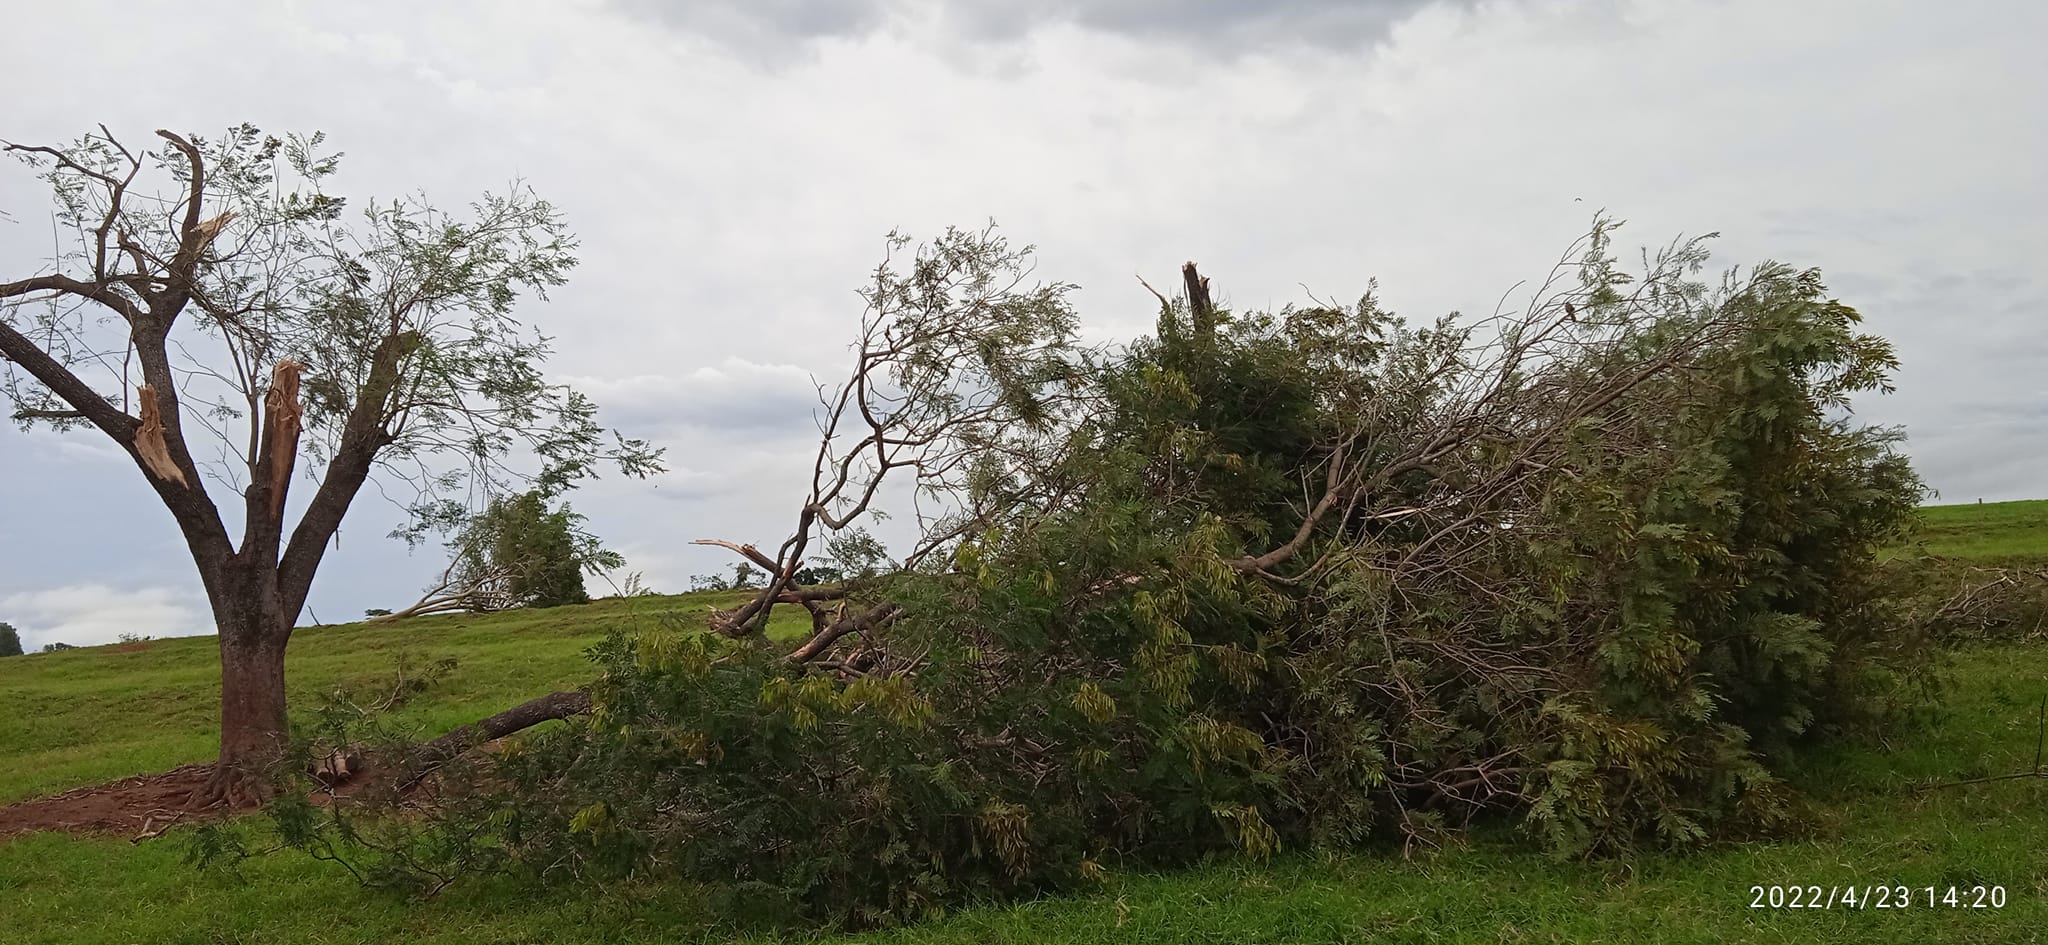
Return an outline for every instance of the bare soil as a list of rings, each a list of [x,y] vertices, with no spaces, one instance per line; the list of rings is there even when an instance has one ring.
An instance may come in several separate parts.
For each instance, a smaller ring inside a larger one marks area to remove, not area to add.
[[[155,836],[176,825],[198,823],[251,812],[261,806],[260,801],[248,800],[234,804],[194,805],[190,800],[207,783],[216,765],[210,763],[189,764],[158,774],[119,779],[0,807],[0,839],[41,831],[124,836],[137,840]],[[315,789],[307,795],[315,806],[324,806],[372,791],[393,789],[398,769],[367,764],[358,756],[354,768],[339,781]],[[401,788],[412,803],[433,803],[440,781],[438,772]],[[487,751],[497,751],[502,738],[478,747]]]
[[[173,824],[212,819],[247,809],[192,809],[187,802],[196,790],[205,784],[214,767],[211,763],[187,765],[158,774],[116,780],[0,807],[0,839],[37,831],[60,831],[85,834],[124,835],[135,838],[156,834]]]

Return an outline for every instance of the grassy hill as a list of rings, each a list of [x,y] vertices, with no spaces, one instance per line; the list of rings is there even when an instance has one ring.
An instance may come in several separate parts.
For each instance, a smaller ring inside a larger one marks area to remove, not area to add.
[[[2048,559],[2048,499],[1995,503],[1937,506],[1922,509],[1923,530],[1918,544],[1930,555],[1976,561],[1998,559]]]
[[[2,803],[208,759],[217,752],[219,667],[215,639],[207,636],[89,647],[0,661],[0,798]],[[582,652],[612,629],[674,620],[701,627],[709,609],[735,606],[744,593],[715,592],[602,600],[586,606],[482,615],[460,614],[417,618],[397,623],[336,625],[295,630],[289,650],[288,676],[293,704],[302,707],[321,695],[342,688],[368,693],[391,684],[401,666],[413,673],[442,658],[455,658],[458,666],[423,697],[394,715],[394,721],[434,734],[559,688],[577,686],[592,674]],[[794,633],[809,624],[802,611],[786,607],[777,613],[770,634]]]
[[[1164,875],[1114,875],[1095,896],[966,911],[942,922],[836,942],[1801,942],[2048,942],[2048,780],[2017,780],[1923,791],[1924,784],[2028,770],[2034,761],[2037,708],[2048,691],[2048,647],[2010,644],[1962,649],[1948,660],[1944,698],[1921,721],[1874,744],[1845,745],[1793,775],[1825,811],[1811,836],[1625,861],[1561,864],[1511,845],[1512,838],[1488,833],[1411,862],[1380,854],[1228,864]],[[712,928],[687,890],[630,887],[595,901],[507,884],[466,885],[419,905],[358,889],[344,872],[291,856],[257,861],[242,880],[185,868],[177,833],[145,843],[44,833],[0,842],[0,942],[631,943],[775,936]],[[210,757],[217,671],[210,637],[94,648],[0,661],[0,802]],[[603,601],[582,608],[306,629],[294,637],[290,668],[298,703],[341,685],[367,691],[389,682],[401,653],[413,668],[452,655],[460,665],[400,714],[429,734],[589,675],[579,653],[613,627],[700,620],[705,609],[734,602],[729,594]],[[1956,559],[2048,559],[2048,501],[1928,509],[1924,551]],[[1910,910],[1752,910],[1752,885],[1907,885],[1918,898]],[[2003,909],[1927,907],[1922,889],[2002,885]],[[777,633],[796,630],[794,613],[778,621]]]

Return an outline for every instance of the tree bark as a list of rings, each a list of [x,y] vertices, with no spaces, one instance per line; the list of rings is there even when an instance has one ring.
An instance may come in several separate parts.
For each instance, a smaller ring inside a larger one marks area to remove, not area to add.
[[[275,756],[286,733],[286,704],[284,682],[284,646],[272,635],[258,635],[251,641],[223,635],[220,647],[222,670],[222,734],[221,763],[225,766]]]
[[[243,805],[262,799],[270,768],[286,749],[288,737],[285,658],[291,623],[275,605],[276,595],[245,579],[224,581],[223,598],[214,603],[221,670],[220,750],[214,774],[193,800],[194,806]],[[274,588],[274,573],[262,576]]]

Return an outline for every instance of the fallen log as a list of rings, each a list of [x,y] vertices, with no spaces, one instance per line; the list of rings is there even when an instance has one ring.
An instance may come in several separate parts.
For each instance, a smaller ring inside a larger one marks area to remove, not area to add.
[[[548,721],[564,719],[589,712],[593,703],[587,690],[557,691],[529,701],[478,721],[461,726],[433,740],[417,746],[407,757],[405,784],[410,785],[416,783],[447,762],[478,746]]]

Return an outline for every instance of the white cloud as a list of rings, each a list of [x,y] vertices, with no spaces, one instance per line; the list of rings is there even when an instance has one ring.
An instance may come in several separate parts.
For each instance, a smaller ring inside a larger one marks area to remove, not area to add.
[[[20,633],[25,651],[33,652],[50,643],[61,642],[79,647],[115,642],[123,634],[157,637],[201,635],[213,632],[204,600],[194,591],[171,587],[118,587],[97,583],[85,583],[10,594],[0,598],[0,618],[14,625]]]
[[[791,364],[759,364],[738,356],[729,356],[716,365],[701,366],[680,374],[640,374],[621,377],[565,377],[561,380],[591,395],[605,412],[606,422],[656,436],[681,430],[715,431],[770,437],[809,431],[812,412],[820,403],[818,383],[836,383],[838,377],[827,381],[814,380],[814,372]]]
[[[38,461],[69,465],[81,464],[103,468],[119,468],[131,465],[133,461],[122,449],[106,439],[88,431],[77,433],[61,433],[39,427],[19,436]]]
[[[0,137],[63,141],[101,122],[143,140],[154,127],[213,129],[247,119],[274,131],[324,129],[348,157],[332,186],[358,200],[421,189],[449,204],[519,175],[561,208],[582,238],[582,265],[550,303],[522,309],[560,349],[551,370],[592,390],[606,422],[669,446],[672,475],[646,483],[609,477],[571,497],[599,533],[681,577],[724,563],[688,539],[780,540],[808,467],[810,371],[836,382],[859,317],[861,287],[892,227],[918,235],[995,218],[1011,238],[1040,245],[1040,274],[1073,283],[1089,338],[1125,337],[1150,328],[1154,305],[1132,274],[1161,283],[1192,258],[1240,308],[1358,294],[1377,275],[1388,305],[1413,317],[1486,309],[1517,280],[1538,275],[1603,205],[1632,221],[1619,242],[1661,244],[1679,232],[1722,231],[1717,261],[1815,264],[1903,357],[1898,394],[1861,403],[1873,421],[1907,424],[1917,465],[1950,498],[2037,496],[2048,419],[2040,404],[2048,178],[2034,168],[2048,148],[2048,65],[2033,38],[2048,33],[2048,6],[2021,0],[1972,0],[1936,5],[1850,0],[1511,0],[1378,6],[1333,29],[1336,4],[1144,0],[996,17],[994,5],[868,4],[854,14],[809,2],[727,8],[673,30],[599,0],[237,5],[208,0],[160,11],[105,1],[40,6],[12,18],[11,74],[68,77],[11,104]],[[415,591],[421,567],[380,537],[396,516],[366,496],[314,592],[322,614],[354,613]],[[152,502],[138,481],[37,473],[0,431],[0,523],[63,508],[111,518],[106,487]],[[47,255],[46,197],[28,174],[0,165],[0,276]],[[42,584],[86,581],[105,560],[77,554],[69,569],[0,549],[0,574],[33,570]],[[81,534],[164,527],[162,514],[129,505],[123,521],[79,523]],[[198,70],[157,69],[161,49],[236,50]],[[809,35],[801,53],[763,61],[761,40]],[[71,35],[95,36],[99,67],[77,72]]]

